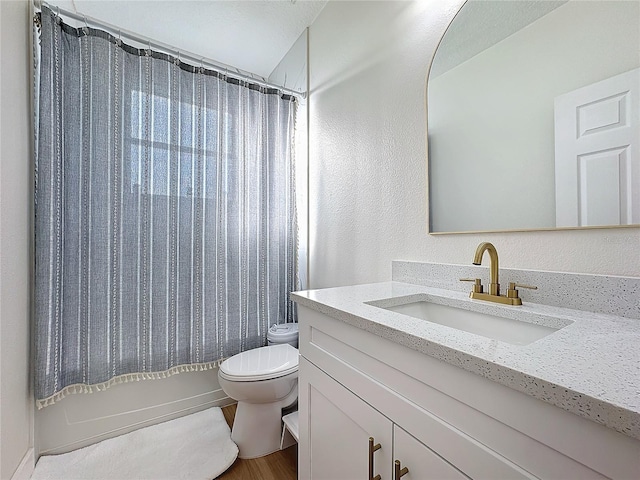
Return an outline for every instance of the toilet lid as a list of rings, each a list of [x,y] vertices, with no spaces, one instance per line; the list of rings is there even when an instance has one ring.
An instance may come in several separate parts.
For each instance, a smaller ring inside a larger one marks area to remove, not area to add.
[[[278,344],[254,349],[242,352],[229,358],[222,363],[220,367],[220,373],[226,377],[238,381],[252,381],[265,380],[280,377],[297,371],[298,367],[298,350],[294,347],[288,344]]]

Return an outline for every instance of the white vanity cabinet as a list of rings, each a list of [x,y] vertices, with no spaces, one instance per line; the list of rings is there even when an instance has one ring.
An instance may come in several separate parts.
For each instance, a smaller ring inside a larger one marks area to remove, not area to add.
[[[555,479],[640,478],[640,442],[603,426],[521,393],[306,307],[299,305],[300,338],[299,396],[299,479],[357,480],[369,478],[369,436],[381,447],[373,453],[373,474],[384,480],[399,480],[394,477],[394,461],[398,459],[409,472],[402,479],[449,479],[544,478]]]
[[[468,478],[363,400],[309,362],[301,358],[300,363],[300,376],[305,379],[304,390],[304,403],[309,406],[307,420],[307,438],[313,439],[308,444],[307,474],[301,474],[301,478],[336,480],[365,479],[379,475],[383,478],[393,478],[394,460],[400,460],[402,469],[409,463],[412,468],[403,476],[404,480],[434,478],[452,480]]]

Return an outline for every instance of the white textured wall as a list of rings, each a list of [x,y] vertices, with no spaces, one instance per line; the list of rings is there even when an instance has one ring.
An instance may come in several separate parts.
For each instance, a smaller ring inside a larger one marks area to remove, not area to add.
[[[557,96],[636,68],[640,66],[639,33],[640,2],[596,2],[574,1],[565,4],[488,49],[429,82],[429,146],[431,161],[433,231],[440,232],[518,229],[554,227],[556,223],[555,197],[554,100]],[[498,132],[504,132],[501,141],[495,141]]]
[[[427,232],[425,105],[427,68],[440,38],[463,0],[417,0],[402,2],[329,2],[310,29],[310,276],[312,288],[391,280],[391,261],[395,259],[470,264],[477,244],[486,240],[496,244],[502,267],[640,276],[640,228],[622,229],[450,235],[429,236]]]
[[[32,445],[32,421],[33,403],[30,390],[30,275],[31,271],[30,254],[31,183],[32,179],[29,78],[30,72],[29,60],[31,56],[29,45],[30,30],[29,7],[27,0],[1,0],[0,5],[0,248],[0,478],[9,480]]]

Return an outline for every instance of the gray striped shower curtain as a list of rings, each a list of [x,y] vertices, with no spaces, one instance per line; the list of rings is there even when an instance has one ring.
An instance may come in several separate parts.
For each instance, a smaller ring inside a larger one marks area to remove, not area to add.
[[[38,407],[46,406],[70,393],[100,390],[124,381],[163,377],[179,371],[209,369],[223,358],[263,344],[270,324],[295,321],[295,311],[288,294],[297,288],[297,234],[293,150],[296,99],[278,91],[227,77],[222,73],[186,64],[164,53],[130,47],[102,30],[71,27],[44,6],[41,13],[40,56],[37,83],[35,226],[35,385]]]

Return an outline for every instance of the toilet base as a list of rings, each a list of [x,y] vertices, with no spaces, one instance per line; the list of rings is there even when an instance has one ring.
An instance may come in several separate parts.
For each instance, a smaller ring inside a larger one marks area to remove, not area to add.
[[[238,402],[236,414],[232,430],[231,438],[237,444],[239,451],[238,457],[244,459],[250,459],[264,456],[280,450],[282,408],[286,406],[281,402],[258,404],[252,404],[244,402]]]

